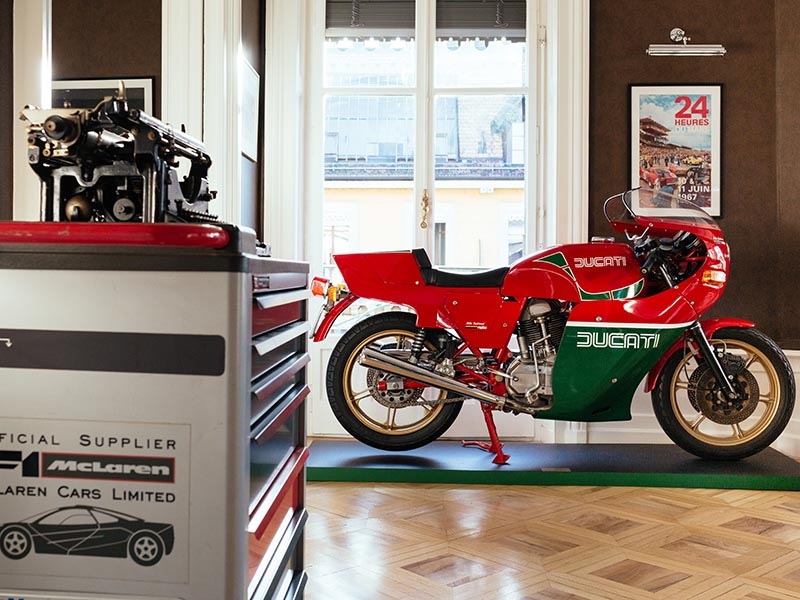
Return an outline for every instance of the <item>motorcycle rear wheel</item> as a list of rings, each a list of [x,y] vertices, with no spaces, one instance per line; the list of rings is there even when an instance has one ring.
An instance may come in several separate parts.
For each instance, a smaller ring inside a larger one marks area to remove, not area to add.
[[[792,370],[784,354],[774,342],[755,328],[726,328],[716,332],[710,341],[715,348],[724,348],[723,366],[741,398],[738,402],[729,404],[719,391],[718,386],[708,367],[691,352],[677,351],[667,361],[652,392],[652,401],[655,414],[665,433],[681,448],[702,458],[720,460],[738,460],[752,455],[768,447],[783,431],[791,418],[795,399],[795,384]]]
[[[337,420],[351,435],[363,443],[382,450],[397,451],[409,450],[423,446],[439,438],[453,423],[461,410],[462,401],[425,405],[420,400],[443,400],[449,395],[446,391],[432,387],[406,389],[393,391],[381,386],[381,381],[386,381],[389,374],[359,365],[358,358],[366,347],[402,355],[404,350],[409,350],[417,330],[414,314],[390,312],[376,315],[360,322],[343,335],[331,354],[326,373],[326,384],[329,403]],[[432,350],[434,345],[426,340],[426,351]],[[410,406],[394,407],[391,404],[406,404],[410,402]]]

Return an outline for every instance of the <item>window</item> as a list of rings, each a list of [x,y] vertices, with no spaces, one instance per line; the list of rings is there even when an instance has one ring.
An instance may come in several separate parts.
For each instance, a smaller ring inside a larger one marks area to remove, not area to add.
[[[324,49],[325,202],[324,251],[327,259],[342,228],[331,221],[336,210],[349,210],[351,219],[347,247],[349,251],[393,250],[424,246],[435,264],[467,269],[506,265],[510,243],[498,208],[511,201],[524,206],[526,185],[526,124],[528,97],[528,59],[525,1],[439,0],[434,9],[425,1],[419,8],[413,0],[370,2],[328,0],[326,7],[326,39]],[[416,72],[422,57],[428,57],[432,77]]]

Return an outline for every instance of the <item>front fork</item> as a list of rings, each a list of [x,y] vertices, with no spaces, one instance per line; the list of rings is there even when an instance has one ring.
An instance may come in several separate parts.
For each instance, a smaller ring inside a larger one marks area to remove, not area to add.
[[[690,336],[697,346],[702,360],[704,360],[713,373],[718,384],[728,400],[734,400],[739,397],[723,368],[718,355],[705,334],[699,322],[695,322],[688,330]]]

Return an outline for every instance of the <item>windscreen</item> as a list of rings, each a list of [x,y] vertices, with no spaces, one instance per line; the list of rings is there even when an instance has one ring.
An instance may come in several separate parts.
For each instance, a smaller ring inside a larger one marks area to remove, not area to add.
[[[637,217],[652,220],[690,223],[695,225],[716,227],[715,220],[703,210],[691,202],[669,194],[661,194],[658,190],[637,188],[610,198],[605,202],[604,211],[607,219],[611,222],[635,222]]]

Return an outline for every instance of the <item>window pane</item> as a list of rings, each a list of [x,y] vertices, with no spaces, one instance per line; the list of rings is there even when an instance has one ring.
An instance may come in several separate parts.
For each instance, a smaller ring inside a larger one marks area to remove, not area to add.
[[[524,178],[526,97],[521,95],[439,95],[435,101],[435,128],[436,136],[434,222],[436,237],[434,263],[457,269],[483,268],[508,264],[520,257],[524,244]]]
[[[435,189],[434,230],[436,236],[433,260],[434,264],[454,271],[490,268],[510,264],[522,256],[525,242],[524,219],[524,182],[480,182],[470,181],[446,182],[438,181]]]
[[[330,256],[337,253],[408,249],[413,246],[414,216],[413,180],[416,106],[413,96],[377,95],[330,95],[325,98],[325,188],[323,221],[324,231],[323,243],[326,274],[336,280],[338,276]]]
[[[527,46],[525,42],[483,37],[457,39],[453,38],[438,40],[435,45],[434,86],[438,88],[459,87],[521,87],[526,84],[527,64]]]
[[[327,183],[324,196],[323,231],[323,267],[325,276],[336,281],[342,281],[331,256],[338,253],[396,250],[406,250],[413,247],[414,213],[413,191],[409,184],[401,182],[394,185],[384,185],[380,182],[369,184],[361,181]]]
[[[327,40],[325,46],[324,71],[324,86],[329,87],[372,87],[376,88],[397,87],[413,87],[415,83],[416,50],[414,40],[396,38],[382,39],[372,38],[362,39],[342,38],[337,40],[331,39]]]
[[[521,95],[467,95],[453,96],[439,95],[435,101],[435,141],[436,179],[524,179],[526,98]]]
[[[364,96],[330,95],[325,100],[325,180],[359,180],[376,179],[413,180],[413,172],[415,135],[415,104],[413,96]]]

